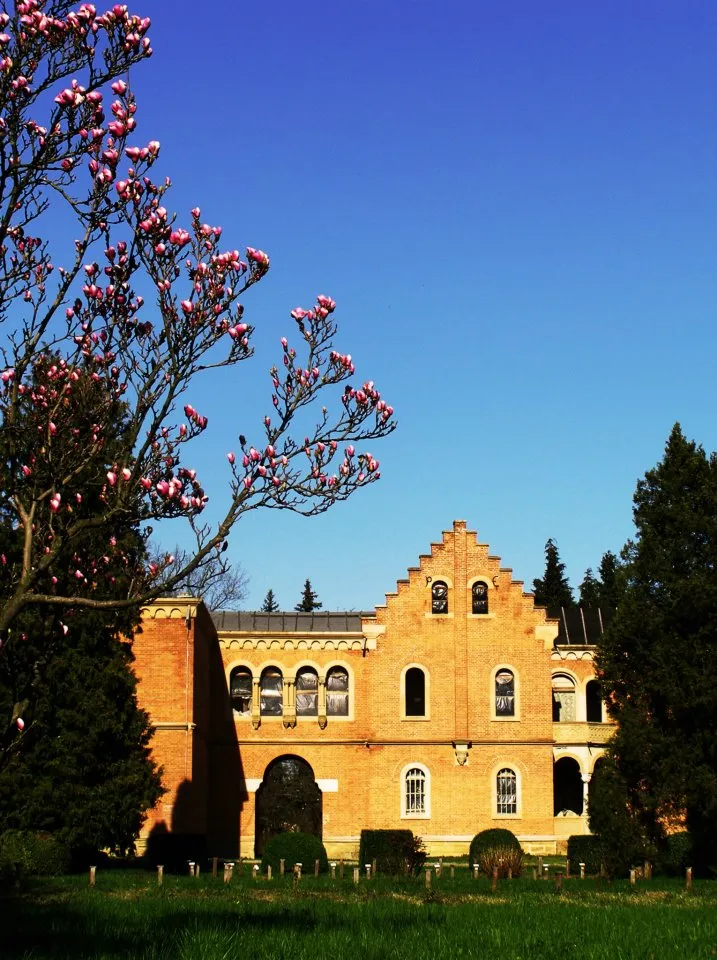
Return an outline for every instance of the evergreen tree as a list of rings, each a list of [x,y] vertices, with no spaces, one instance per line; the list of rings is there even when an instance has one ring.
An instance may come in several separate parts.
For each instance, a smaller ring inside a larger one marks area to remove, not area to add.
[[[676,424],[667,442],[664,459],[638,483],[634,499],[635,540],[625,553],[624,592],[615,617],[600,643],[598,665],[608,708],[619,725],[610,751],[618,774],[626,788],[630,807],[653,840],[660,842],[666,818],[685,813],[697,857],[696,868],[717,867],[717,672],[717,460],[684,436]]]
[[[308,577],[305,582],[301,601],[293,608],[298,612],[303,612],[307,613],[322,609],[323,604],[317,600],[318,594],[312,588],[311,583]]]
[[[271,613],[278,612],[280,608],[278,603],[276,600],[272,589],[270,588],[267,593],[262,604],[261,611],[267,613]]]
[[[608,608],[616,608],[622,594],[623,588],[620,564],[618,557],[608,550],[603,556],[600,562],[599,569],[600,585],[599,589],[600,601],[600,606]]]
[[[533,580],[534,596],[534,602],[536,606],[556,607],[574,607],[574,600],[571,587],[565,574],[565,566],[560,560],[557,545],[553,539],[548,539],[545,548],[546,565],[544,578]]]
[[[588,607],[592,608],[600,606],[601,598],[601,585],[598,580],[594,577],[592,567],[586,570],[585,576],[579,588],[580,604],[583,607]]]

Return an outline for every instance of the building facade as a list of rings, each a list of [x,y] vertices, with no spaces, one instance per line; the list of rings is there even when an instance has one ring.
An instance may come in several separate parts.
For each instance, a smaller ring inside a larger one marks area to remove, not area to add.
[[[508,827],[529,851],[549,853],[563,849],[568,835],[586,832],[590,780],[611,731],[594,672],[595,643],[604,625],[604,611],[548,611],[534,606],[533,598],[461,520],[453,525],[374,611],[361,613],[218,613],[210,616],[199,600],[184,597],[157,601],[145,611],[143,627],[134,644],[141,705],[149,711],[156,730],[152,748],[164,771],[166,795],[149,815],[142,840],[160,831],[204,837],[209,855],[254,857],[273,831],[298,827],[320,833],[331,857],[355,858],[362,828],[408,828],[422,837],[432,856],[465,854],[475,832],[492,827]]]

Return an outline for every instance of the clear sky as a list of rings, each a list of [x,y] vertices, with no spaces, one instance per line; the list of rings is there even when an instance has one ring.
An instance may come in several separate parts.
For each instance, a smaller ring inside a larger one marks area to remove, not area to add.
[[[307,575],[327,609],[365,609],[376,605],[454,519],[465,519],[526,585],[542,574],[544,541],[555,537],[574,587],[608,548],[618,551],[631,532],[631,499],[637,478],[658,461],[674,421],[709,450],[717,448],[715,388],[717,189],[717,4],[710,0],[520,0],[510,2],[399,0],[240,3],[235,0],[136,0],[132,7],[153,19],[154,58],[133,75],[142,138],[162,141],[161,170],[175,181],[167,203],[184,214],[197,203],[208,221],[223,224],[227,246],[259,246],[271,255],[272,271],[244,300],[256,332],[256,357],[230,374],[201,381],[189,399],[211,419],[198,462],[217,516],[226,499],[226,451],[235,448],[238,432],[256,436],[270,404],[269,366],[279,358],[279,337],[294,330],[288,312],[325,292],[338,300],[339,348],[354,355],[360,379],[373,379],[398,416],[399,430],[370,450],[381,461],[382,481],[317,519],[267,512],[246,516],[231,540],[231,554],[251,576],[246,608],[257,608],[270,586],[284,609],[295,606]]]

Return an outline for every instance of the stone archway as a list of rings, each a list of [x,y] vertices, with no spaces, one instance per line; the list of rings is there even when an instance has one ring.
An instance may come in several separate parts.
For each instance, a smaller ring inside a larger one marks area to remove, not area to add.
[[[554,762],[553,773],[554,815],[558,815],[566,811],[579,815],[583,815],[583,783],[579,763],[571,757],[563,757]]]
[[[267,842],[278,833],[293,831],[309,833],[322,838],[322,793],[315,780],[313,769],[304,759],[293,755],[284,755],[273,760],[266,768],[263,780],[256,794],[255,856],[260,857],[263,853]]]

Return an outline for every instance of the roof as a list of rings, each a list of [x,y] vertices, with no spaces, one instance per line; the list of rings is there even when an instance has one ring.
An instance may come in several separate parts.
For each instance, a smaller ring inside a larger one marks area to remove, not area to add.
[[[549,618],[559,620],[560,624],[556,645],[595,645],[599,643],[600,637],[614,616],[614,608],[549,607],[547,611]]]
[[[280,633],[289,632],[308,633],[312,632],[333,633],[360,633],[362,629],[362,618],[375,618],[375,612],[358,612],[354,611],[305,613],[289,612],[266,613],[258,611],[214,611],[211,615],[217,631],[257,632]]]

